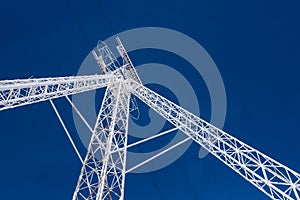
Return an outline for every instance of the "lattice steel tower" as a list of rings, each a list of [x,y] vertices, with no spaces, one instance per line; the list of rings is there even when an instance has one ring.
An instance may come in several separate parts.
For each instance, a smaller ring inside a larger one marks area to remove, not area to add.
[[[10,80],[0,81],[0,111],[16,107],[48,100],[50,101],[72,144],[83,165],[72,200],[85,200],[124,199],[125,174],[135,169],[191,139],[206,149],[217,158],[259,189],[273,199],[300,199],[300,175],[296,172],[258,151],[184,109],[143,85],[126,51],[119,38],[117,38],[118,45],[117,49],[122,59],[122,64],[119,62],[105,43],[99,42],[96,49],[92,52],[103,74],[99,75],[62,77],[19,80]],[[131,144],[127,144],[128,128],[128,119],[131,111],[138,109],[134,97],[138,98],[172,124],[174,128]],[[126,153],[128,148],[169,133],[175,130],[180,130],[189,137],[153,157],[146,160],[130,169],[126,169]],[[61,117],[52,100],[61,97],[65,97],[92,133],[91,139],[88,147],[86,157],[82,159]],[[106,87],[104,98],[94,128],[90,127],[86,120],[67,96],[96,89]]]

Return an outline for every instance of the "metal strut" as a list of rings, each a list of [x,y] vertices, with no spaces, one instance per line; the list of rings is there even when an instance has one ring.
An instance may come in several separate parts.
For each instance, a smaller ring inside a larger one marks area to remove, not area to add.
[[[292,170],[278,162],[230,135],[212,125],[191,113],[144,86],[132,80],[127,80],[127,86],[130,92],[131,92],[168,121],[174,125],[196,142],[205,148],[216,157],[255,186],[271,198],[274,199],[295,199],[300,200],[300,174]]]

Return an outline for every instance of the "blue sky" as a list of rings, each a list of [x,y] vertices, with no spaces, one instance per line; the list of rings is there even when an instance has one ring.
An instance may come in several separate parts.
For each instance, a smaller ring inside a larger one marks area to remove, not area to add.
[[[134,0],[120,1],[47,1],[28,1],[2,2],[0,8],[0,50],[1,68],[0,79],[8,79],[36,77],[64,76],[76,74],[80,64],[99,39],[105,39],[113,34],[133,28],[151,26],[163,27],[179,31],[193,38],[207,50],[217,65],[224,81],[227,95],[227,115],[224,129],[243,141],[295,170],[300,172],[299,147],[300,138],[298,129],[300,106],[299,74],[300,70],[300,21],[299,4],[296,0],[290,2],[257,0],[249,2],[211,0],[201,1],[162,1],[154,0],[147,2]],[[0,112],[0,185],[1,199],[45,199],[71,199],[81,166],[48,101],[42,103]],[[176,199],[203,199],[207,200],[222,199],[268,199],[265,195],[211,155],[199,160],[198,155],[199,147],[194,143],[180,159],[168,167],[155,172],[144,174],[128,174],[126,181],[126,199],[158,199],[163,200]],[[72,119],[71,107],[63,99],[56,101],[68,126],[79,146],[80,151],[83,155],[85,151],[78,138]],[[203,117],[209,118],[210,113],[209,104],[204,109]],[[201,92],[201,87],[195,89]]]

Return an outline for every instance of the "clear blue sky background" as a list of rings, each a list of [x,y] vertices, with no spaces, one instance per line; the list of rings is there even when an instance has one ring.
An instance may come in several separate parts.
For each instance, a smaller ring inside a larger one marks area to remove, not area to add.
[[[116,33],[132,28],[148,26],[166,27],[185,33],[203,45],[217,64],[223,78],[228,98],[228,111],[224,129],[233,135],[299,172],[300,168],[299,147],[300,140],[299,131],[300,93],[299,89],[300,57],[300,1],[276,1],[256,0],[247,2],[211,0],[199,1],[182,0],[164,1],[160,0],[144,1],[133,0],[123,1],[57,1],[19,1],[0,2],[0,79],[59,76],[75,74],[84,58],[100,38],[104,39]],[[71,199],[81,166],[49,103],[42,103],[0,112],[0,199],[63,200]],[[265,195],[211,155],[202,160],[198,159],[199,147],[194,144],[179,160],[168,167],[156,172],[144,174],[129,174],[126,181],[126,200],[140,199],[151,200],[203,199],[207,200],[222,199],[238,200],[243,199],[268,199]],[[63,111],[63,115],[76,140],[76,132],[72,120],[71,111],[65,101],[58,101],[58,105]],[[203,114],[209,119],[209,106]],[[79,149],[84,153],[82,144]]]

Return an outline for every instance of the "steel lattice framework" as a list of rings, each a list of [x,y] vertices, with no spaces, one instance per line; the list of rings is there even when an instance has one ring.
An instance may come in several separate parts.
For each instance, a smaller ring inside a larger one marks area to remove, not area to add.
[[[300,200],[300,174],[294,171],[221,130],[153,91],[143,85],[121,41],[117,38],[118,44],[117,48],[122,59],[122,66],[105,43],[99,42],[96,49],[92,51],[93,55],[104,75],[78,76],[51,78],[0,81],[0,111],[7,109],[48,100],[50,101],[72,144],[83,165],[72,200],[103,200],[124,199],[125,174],[169,151],[189,140],[193,140],[267,195],[272,199],[295,199]],[[134,96],[138,98],[168,121],[175,126],[174,128],[131,144],[127,144],[128,128],[128,120],[131,111],[138,109]],[[59,97],[66,97],[69,102],[92,133],[92,135],[85,159],[82,159],[52,100]],[[188,137],[175,145],[130,169],[126,169],[126,153],[128,148],[169,133],[178,129],[185,133]],[[67,96],[104,87],[107,87],[94,128],[91,128],[79,111]]]
[[[127,148],[126,150],[127,138],[128,121],[129,111],[129,102],[130,94],[126,90],[124,82],[119,82],[108,86],[97,120],[94,131],[82,169],[73,199],[124,199],[124,189],[126,158]],[[102,158],[101,160],[97,159],[97,153]],[[114,151],[116,153],[110,153]]]
[[[49,78],[32,79],[18,80],[10,80],[0,81],[0,111],[6,109],[38,102],[52,99],[60,97],[79,93],[87,91],[93,90],[104,87],[116,81],[117,81],[117,77],[110,75],[92,75],[90,76],[73,76],[69,77]]]

